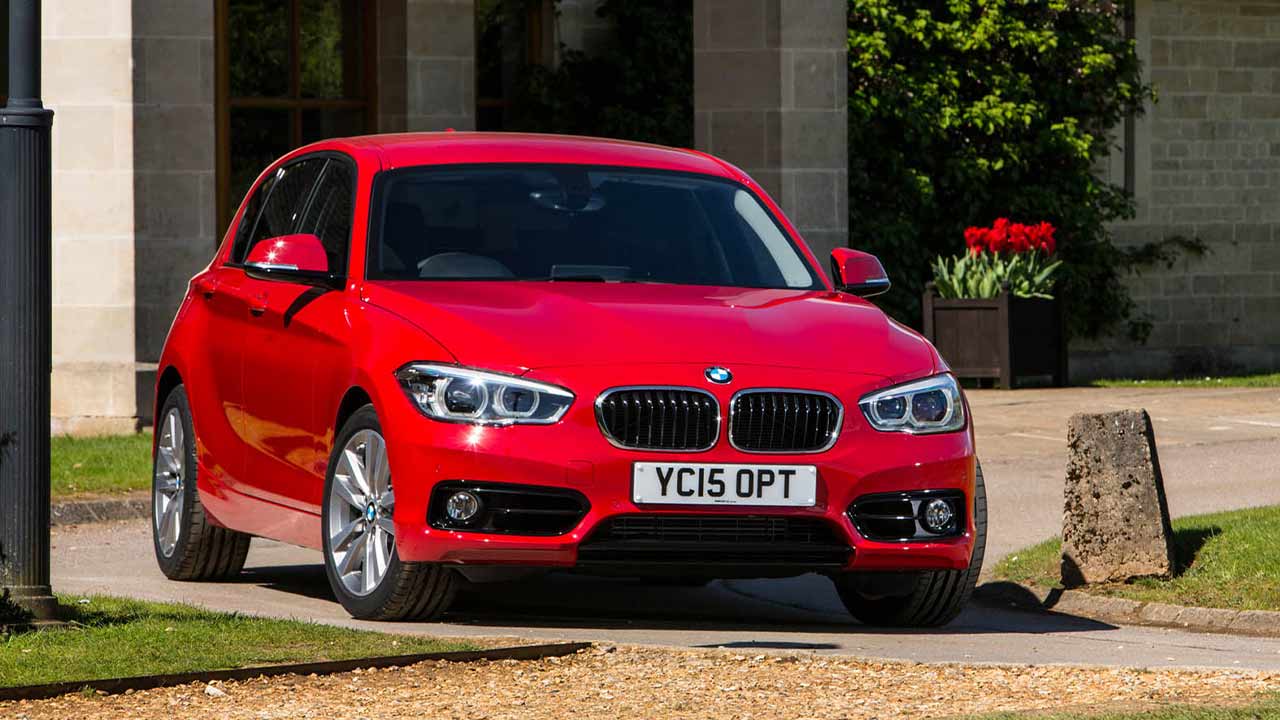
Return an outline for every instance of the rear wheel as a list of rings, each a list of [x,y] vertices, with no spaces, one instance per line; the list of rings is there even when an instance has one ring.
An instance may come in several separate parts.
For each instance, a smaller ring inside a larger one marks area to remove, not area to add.
[[[326,477],[322,524],[326,572],[335,596],[347,611],[356,618],[380,620],[429,619],[439,616],[449,607],[456,593],[458,577],[452,569],[436,564],[402,562],[397,555],[392,517],[395,503],[393,483],[385,443],[373,405],[366,405],[354,413],[339,432]]]
[[[974,546],[969,565],[966,569],[904,573],[878,577],[868,574],[850,573],[834,579],[835,586],[848,611],[860,621],[868,625],[898,627],[935,627],[947,624],[957,616],[970,599],[982,567],[985,550],[987,511],[985,487],[980,464],[976,471],[973,511],[975,531]]]
[[[182,385],[170,392],[163,405],[156,426],[156,450],[153,462],[153,544],[159,567],[168,578],[175,580],[224,580],[232,578],[242,570],[252,536],[212,525],[202,506],[197,488],[197,470],[196,445],[188,399]]]

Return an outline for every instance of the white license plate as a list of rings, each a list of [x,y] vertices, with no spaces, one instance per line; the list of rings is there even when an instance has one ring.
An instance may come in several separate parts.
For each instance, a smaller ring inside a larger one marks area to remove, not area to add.
[[[817,471],[814,465],[770,465],[636,462],[633,467],[632,495],[634,503],[698,505],[741,505],[809,507],[816,505]]]

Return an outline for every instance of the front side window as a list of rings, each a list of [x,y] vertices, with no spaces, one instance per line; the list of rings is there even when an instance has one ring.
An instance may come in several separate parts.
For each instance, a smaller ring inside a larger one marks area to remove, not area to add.
[[[414,168],[383,174],[376,190],[368,276],[372,279],[421,280],[481,280],[641,282],[762,288],[821,289],[820,281],[789,237],[758,199],[739,184],[711,177],[636,169],[559,165],[490,165],[462,167]]]
[[[324,157],[313,157],[282,166],[263,182],[249,201],[237,232],[237,238],[232,257],[233,263],[241,263],[253,246],[264,240],[297,232],[298,221],[319,174],[327,161]]]
[[[320,239],[328,258],[329,272],[345,275],[347,253],[349,245],[352,223],[354,185],[355,181],[353,168],[345,161],[330,159],[325,168],[297,232],[314,234]]]

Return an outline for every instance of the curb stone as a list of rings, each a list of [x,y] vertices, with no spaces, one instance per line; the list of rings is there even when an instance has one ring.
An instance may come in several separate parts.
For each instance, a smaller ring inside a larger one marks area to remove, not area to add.
[[[114,497],[105,497],[78,499],[55,502],[51,505],[50,524],[55,527],[89,523],[144,518],[150,513],[150,494],[145,492],[134,492]]]
[[[986,604],[1074,615],[1105,622],[1172,628],[1202,632],[1267,637],[1280,637],[1280,612],[1191,607],[1094,595],[1075,590],[1049,589],[1038,586],[1004,581],[992,581],[977,587],[973,598]]]

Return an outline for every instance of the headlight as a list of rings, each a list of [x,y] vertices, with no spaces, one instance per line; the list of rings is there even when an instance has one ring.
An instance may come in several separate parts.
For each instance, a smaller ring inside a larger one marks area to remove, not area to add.
[[[958,384],[952,375],[939,375],[876,392],[863,397],[859,403],[861,410],[873,427],[881,431],[894,431],[918,434],[937,433],[960,430],[965,426],[964,405]]]
[[[564,415],[575,397],[572,392],[564,388],[507,375],[442,364],[420,363],[406,366],[396,373],[401,386],[424,414],[438,420],[482,425],[541,424],[555,423]]]

